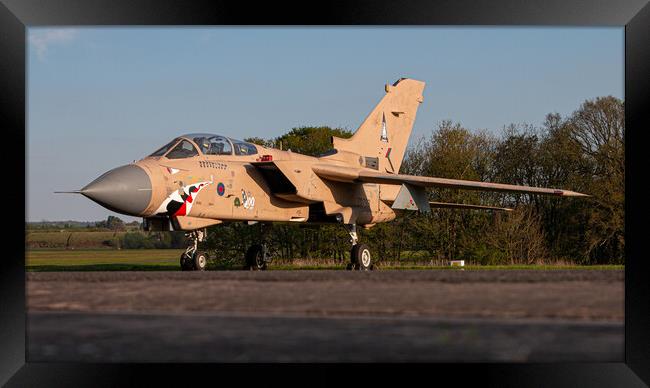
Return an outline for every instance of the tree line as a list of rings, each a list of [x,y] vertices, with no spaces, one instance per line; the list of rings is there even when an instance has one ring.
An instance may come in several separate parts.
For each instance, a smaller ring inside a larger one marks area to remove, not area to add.
[[[379,224],[360,233],[361,240],[370,246],[378,260],[422,260],[442,262],[452,259],[463,259],[476,264],[527,264],[559,261],[580,264],[621,264],[624,260],[624,172],[625,168],[624,101],[608,96],[585,101],[567,118],[555,113],[547,114],[543,125],[510,124],[496,134],[485,130],[472,130],[452,121],[439,122],[429,134],[418,139],[408,148],[400,172],[407,174],[567,189],[589,194],[589,198],[559,198],[528,194],[511,194],[435,188],[428,191],[429,201],[477,204],[514,208],[513,212],[500,212],[458,209],[433,209],[429,214],[405,213],[392,222]],[[339,225],[309,226],[275,224],[271,226],[270,238],[281,258],[329,258],[345,262],[349,246],[347,233]],[[331,149],[330,136],[349,137],[353,133],[346,129],[322,126],[293,128],[288,133],[273,139],[249,138],[251,142],[315,156]],[[240,256],[258,237],[259,228],[238,223],[211,228],[208,238],[212,248]]]

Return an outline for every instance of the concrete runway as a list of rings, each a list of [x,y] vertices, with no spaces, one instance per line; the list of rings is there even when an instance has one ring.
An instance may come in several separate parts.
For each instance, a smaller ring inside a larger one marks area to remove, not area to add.
[[[191,272],[101,272],[33,273],[27,274],[28,326],[28,361],[156,362],[161,361],[222,362],[226,361],[291,362],[376,361],[489,361],[533,362],[564,361],[621,362],[624,356],[623,306],[623,270],[479,271],[438,270],[434,271],[379,271],[363,273],[345,271]]]

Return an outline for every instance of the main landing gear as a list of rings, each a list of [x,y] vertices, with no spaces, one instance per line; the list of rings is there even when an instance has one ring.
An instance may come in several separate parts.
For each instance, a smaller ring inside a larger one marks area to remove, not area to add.
[[[198,243],[204,241],[206,234],[205,230],[195,230],[185,234],[188,239],[188,245],[185,251],[180,258],[180,263],[182,271],[192,271],[190,270],[206,271],[208,256],[206,252],[198,250]]]
[[[198,249],[199,243],[204,241],[206,236],[206,230],[196,230],[186,233],[188,245],[185,251],[180,258],[180,266],[183,271],[205,271],[207,267],[207,262],[209,257],[207,253]],[[352,250],[351,248],[350,262],[347,266],[347,270],[359,270],[368,271],[374,269],[374,265],[368,245],[358,243],[358,238],[356,228],[356,224],[343,224],[351,238]],[[272,259],[272,255],[265,242],[269,232],[269,228],[260,223],[261,231],[260,243],[253,244],[246,252],[244,269],[253,270],[266,270],[268,264]]]
[[[271,261],[272,257],[267,245],[266,242],[270,229],[264,223],[260,223],[260,243],[252,245],[247,251],[245,257],[245,264],[244,269],[251,270],[267,270],[267,264]]]
[[[255,270],[267,270],[267,264],[270,260],[268,250],[266,244],[255,244],[250,247],[247,251],[245,257],[246,264],[244,269]]]
[[[358,243],[358,238],[356,230],[356,224],[344,224],[344,226],[350,235],[352,246],[350,258],[350,262],[347,266],[347,270],[362,270],[366,271],[374,269],[374,263],[373,263],[370,251],[367,245]]]

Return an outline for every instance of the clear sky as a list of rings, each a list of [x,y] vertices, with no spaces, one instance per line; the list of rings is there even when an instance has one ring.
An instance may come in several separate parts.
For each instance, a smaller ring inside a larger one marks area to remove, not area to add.
[[[190,132],[213,132],[240,139],[252,136],[275,137],[298,125],[325,125],[355,130],[384,94],[384,84],[405,76],[425,81],[424,102],[419,108],[412,139],[428,134],[441,120],[450,119],[472,129],[486,129],[497,132],[510,123],[542,124],[547,113],[571,114],[586,99],[609,95],[624,97],[624,31],[623,27],[591,28],[398,27],[268,28],[30,28],[28,32],[27,183],[27,220],[100,220],[112,213],[82,196],[57,194],[52,191],[79,189],[108,170],[144,157],[179,134]],[[136,219],[119,215],[126,220]]]

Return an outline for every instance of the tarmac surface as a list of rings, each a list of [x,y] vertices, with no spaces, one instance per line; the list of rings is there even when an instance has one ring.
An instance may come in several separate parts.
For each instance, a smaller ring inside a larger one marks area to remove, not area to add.
[[[241,271],[175,272],[55,272],[27,274],[27,348],[29,361],[143,362],[179,361],[198,362],[438,361],[535,362],[562,361],[618,362],[624,360],[624,274],[622,270],[423,270],[368,271],[276,271],[254,272]]]

